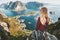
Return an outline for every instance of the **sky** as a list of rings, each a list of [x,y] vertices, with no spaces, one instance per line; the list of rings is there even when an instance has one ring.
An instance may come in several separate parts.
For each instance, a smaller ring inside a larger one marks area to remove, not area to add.
[[[20,1],[24,3],[25,3],[29,2],[34,1],[42,3],[47,3],[56,4],[60,4],[60,0],[0,0],[0,5],[2,3],[6,3],[12,1]]]

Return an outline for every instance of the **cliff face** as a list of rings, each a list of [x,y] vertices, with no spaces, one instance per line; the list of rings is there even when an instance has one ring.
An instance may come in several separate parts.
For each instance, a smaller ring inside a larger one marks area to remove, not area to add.
[[[60,38],[60,21],[55,22],[57,23],[51,24],[49,25],[47,31],[52,34],[56,36],[59,40]]]
[[[8,29],[8,23],[7,22],[5,22],[5,19],[7,19],[7,16],[4,13],[0,11],[0,37],[2,38],[0,40],[6,40],[7,39],[8,40],[8,38],[9,36],[8,36],[9,29]],[[3,20],[4,20],[4,21]],[[7,21],[7,20],[6,21]]]

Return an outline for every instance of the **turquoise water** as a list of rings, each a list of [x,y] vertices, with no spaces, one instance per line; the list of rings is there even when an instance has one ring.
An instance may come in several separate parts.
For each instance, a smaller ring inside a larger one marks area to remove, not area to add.
[[[0,9],[3,13],[4,13],[9,17],[17,16],[18,15],[17,12],[11,11],[4,9]]]
[[[34,30],[36,26],[36,19],[35,21],[34,16],[30,15],[32,16],[23,16],[18,19],[20,19],[24,20],[24,24],[25,23],[27,27],[25,28],[32,30]]]

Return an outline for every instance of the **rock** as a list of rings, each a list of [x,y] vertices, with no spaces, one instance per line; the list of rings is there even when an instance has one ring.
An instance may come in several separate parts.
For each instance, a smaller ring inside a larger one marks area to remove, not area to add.
[[[0,25],[0,39],[3,40],[9,40],[10,36],[9,38],[10,34],[9,36],[9,32],[6,31],[3,26]]]
[[[50,34],[51,33],[45,32],[37,31],[33,31],[29,37],[28,36],[27,40],[58,40],[55,36]]]
[[[6,22],[0,22],[0,24],[4,29],[5,31],[10,32],[8,26]]]
[[[55,36],[50,34],[51,33],[45,32],[47,33],[43,33],[47,35],[45,37],[46,39],[47,40],[58,40]]]

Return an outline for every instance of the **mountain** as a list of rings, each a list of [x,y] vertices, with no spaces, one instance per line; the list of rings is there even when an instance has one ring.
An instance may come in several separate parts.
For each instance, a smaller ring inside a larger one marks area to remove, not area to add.
[[[42,6],[43,6],[43,3],[33,2],[28,2],[25,6],[27,7],[25,8],[32,9],[37,9]]]
[[[15,11],[20,11],[25,10],[25,7],[23,3],[19,1],[11,2],[13,1],[11,1],[8,6],[8,9],[11,9]]]

